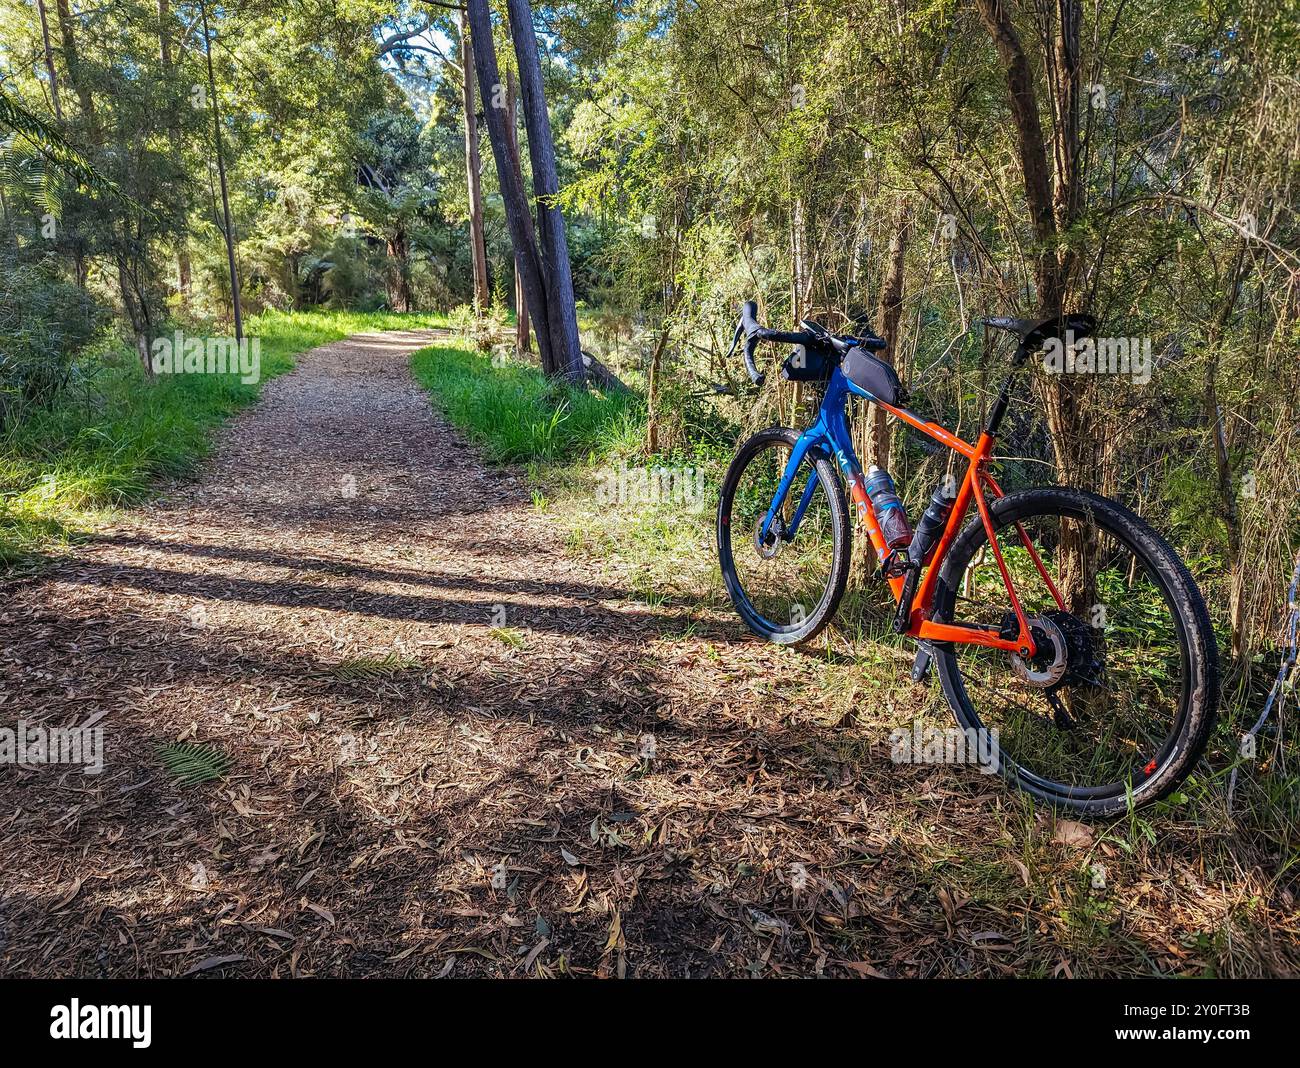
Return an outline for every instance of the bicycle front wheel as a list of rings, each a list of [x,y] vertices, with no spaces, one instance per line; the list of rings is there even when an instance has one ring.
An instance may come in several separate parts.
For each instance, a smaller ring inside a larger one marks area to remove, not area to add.
[[[1114,814],[1164,796],[1185,778],[1202,752],[1214,723],[1218,694],[1217,648],[1204,602],[1188,570],[1170,546],[1132,511],[1106,498],[1070,489],[1049,487],[1013,493],[990,504],[997,540],[1034,638],[1036,655],[1024,659],[1000,650],[964,644],[936,645],[936,666],[946,696],[963,728],[987,732],[980,749],[997,753],[998,769],[1012,784],[1054,805],[1097,815]],[[965,527],[946,558],[936,589],[934,619],[944,622],[995,627],[1014,638],[1018,620],[978,517]]]
[[[774,428],[757,433],[742,446],[725,476],[716,521],[720,565],[729,596],[745,624],[758,635],[781,645],[805,642],[817,635],[833,617],[844,591],[850,564],[850,533],[847,509],[836,469],[827,458],[809,453],[802,462],[765,540],[761,529],[799,435],[788,428]]]

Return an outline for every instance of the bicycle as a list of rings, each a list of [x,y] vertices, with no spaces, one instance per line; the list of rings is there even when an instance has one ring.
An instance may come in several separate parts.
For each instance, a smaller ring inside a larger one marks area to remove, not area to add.
[[[1052,805],[1096,815],[1114,814],[1162,798],[1184,780],[1203,751],[1214,723],[1218,698],[1218,650],[1203,598],[1184,563],[1164,540],[1129,508],[1093,493],[1052,485],[1004,493],[989,468],[1018,371],[1051,340],[1074,344],[1094,333],[1096,323],[1084,314],[1039,321],[995,317],[984,322],[1019,338],[1009,373],[974,443],[913,413],[893,368],[876,356],[887,344],[863,322],[858,335],[836,335],[807,319],[793,332],[772,331],[758,324],[756,303],[744,304],[728,357],[744,335],[744,365],[758,387],[766,380],[753,358],[761,341],[797,346],[782,365],[784,377],[812,383],[822,393],[816,421],[805,431],[772,426],[743,443],[726,473],[717,512],[717,545],[727,592],[745,624],[759,636],[780,644],[807,644],[832,620],[844,593],[852,555],[846,489],[871,542],[879,572],[897,602],[892,630],[919,642],[911,678],[921,683],[935,666],[943,692],[962,730],[984,732],[1000,773],[1009,783]],[[964,476],[938,488],[913,532],[886,472],[864,474],[853,449],[846,407],[851,396],[869,401],[965,460]]]

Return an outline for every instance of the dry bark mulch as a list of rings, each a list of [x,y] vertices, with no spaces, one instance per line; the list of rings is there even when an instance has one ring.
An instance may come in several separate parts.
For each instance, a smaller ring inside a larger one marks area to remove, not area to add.
[[[0,603],[0,722],[102,725],[107,752],[100,776],[65,767],[0,768],[0,972],[14,976],[678,975],[999,975],[1076,959],[1068,932],[1031,913],[1024,864],[990,876],[987,899],[952,890],[942,860],[998,828],[1019,803],[979,774],[890,765],[885,740],[854,754],[798,709],[806,671],[798,656],[748,640],[734,619],[638,601],[627,587],[564,555],[562,533],[515,473],[491,468],[435,412],[408,374],[407,355],[434,335],[416,332],[359,336],[314,350],[228,426],[202,478],[115,520],[36,579],[8,586]],[[165,770],[155,749],[181,740],[213,744],[234,761],[223,780],[185,787]],[[1178,967],[1176,948],[1129,934],[1137,967]]]

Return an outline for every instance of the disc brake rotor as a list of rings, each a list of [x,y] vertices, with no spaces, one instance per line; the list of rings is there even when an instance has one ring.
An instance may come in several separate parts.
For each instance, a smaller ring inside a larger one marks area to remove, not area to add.
[[[770,560],[778,554],[785,540],[785,523],[780,515],[774,518],[769,530],[769,539],[765,544],[762,534],[763,518],[759,519],[755,526],[754,535],[754,547],[761,558]]]
[[[1046,616],[1037,615],[1026,617],[1036,649],[1035,655],[1026,659],[1014,653],[1010,658],[1014,673],[1027,685],[1037,689],[1048,689],[1057,686],[1064,678],[1069,667],[1069,646],[1061,627],[1053,620]]]

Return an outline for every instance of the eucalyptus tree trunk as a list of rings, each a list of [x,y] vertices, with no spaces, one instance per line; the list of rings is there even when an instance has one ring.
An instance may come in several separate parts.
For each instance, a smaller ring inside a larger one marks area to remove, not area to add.
[[[1043,42],[1044,50],[1052,50],[1046,65],[1053,108],[1051,135],[1053,170],[1039,117],[1038,97],[1029,60],[1012,19],[1011,0],[977,0],[978,10],[1004,65],[1029,216],[1037,246],[1033,256],[1038,312],[1042,317],[1062,315],[1076,279],[1077,257],[1067,248],[1058,248],[1059,238],[1078,222],[1083,202],[1078,109],[1080,84],[1079,43],[1081,13],[1077,0],[1055,0],[1050,39]],[[1043,397],[1059,476],[1091,488],[1098,475],[1089,380],[1052,374],[1043,385]]]
[[[170,0],[158,0],[157,4],[159,24],[159,53],[164,76],[170,77],[173,65]],[[188,298],[190,292],[192,279],[192,266],[186,236],[182,234],[178,241],[177,254],[177,289],[182,298]],[[180,131],[174,126],[168,131],[172,146],[178,154],[181,150],[182,140]]]
[[[201,0],[200,5],[206,56],[206,60],[215,139],[215,147],[224,222],[224,233],[231,287],[233,316],[236,340],[242,340],[242,310],[239,280],[236,262],[233,226],[230,207],[220,120],[211,50],[211,42],[205,1]]]
[[[51,94],[53,109],[56,118],[61,124],[63,117],[60,98],[58,78],[54,62],[54,58],[48,22],[47,10],[44,0],[37,0],[37,6],[43,41],[44,62],[50,81]]]
[[[979,14],[1006,69],[1006,80],[1029,216],[1036,242],[1033,259],[1039,316],[1048,317],[1065,313],[1076,282],[1077,258],[1060,240],[1079,220],[1084,202],[1079,123],[1081,10],[1077,0],[1053,0],[1047,5],[1046,30],[1039,38],[1052,102],[1051,163],[1039,116],[1039,103],[1031,65],[1013,19],[1012,0],[976,0]],[[1041,391],[1059,481],[1092,490],[1107,482],[1105,464],[1114,462],[1114,450],[1104,450],[1095,385],[1088,376],[1042,375]],[[1094,527],[1074,522],[1062,522],[1058,582],[1073,613],[1087,613],[1096,601],[1095,577],[1098,548]]]
[[[888,345],[878,356],[885,362],[897,368],[897,355],[902,341],[901,319],[904,291],[905,263],[912,223],[910,206],[904,201],[900,201],[895,219],[894,230],[889,247],[888,262],[879,300],[878,323],[879,332]],[[886,411],[873,403],[870,407],[869,460],[883,468],[888,468],[891,448],[891,432]]]
[[[512,140],[504,108],[495,105],[501,84],[492,33],[490,10],[487,0],[468,0],[467,11],[471,34],[478,43],[476,65],[480,92],[486,104],[485,114],[507,220],[528,311],[536,328],[539,356],[543,370],[548,374],[558,373],[552,348],[547,296],[541,255],[527,197],[516,160],[511,151]]]
[[[483,314],[491,303],[486,258],[483,204],[481,188],[481,164],[474,84],[475,74],[474,48],[467,14],[462,12],[460,18],[462,49],[462,73],[465,138],[465,154],[468,188],[471,255],[474,286],[474,306],[477,314]]]
[[[516,322],[516,351],[521,356],[530,352],[530,322],[527,304],[524,293],[518,255],[514,262]],[[507,104],[511,158],[521,187],[523,182],[520,170],[520,158],[518,140],[518,97],[517,84],[513,72],[507,71]]]
[[[541,64],[528,0],[507,0],[510,26],[520,74],[525,123],[528,134],[534,191],[538,206],[540,226],[540,247],[545,287],[548,332],[557,374],[580,382],[585,376],[576,315],[576,306],[564,220],[555,198],[559,191],[555,151],[542,78]]]
[[[116,256],[119,288],[125,312],[131,325],[136,349],[147,378],[151,379],[155,377],[150,348],[153,335],[154,325],[147,295],[141,282],[139,259],[120,252]],[[124,232],[122,239],[123,248],[130,242]]]
[[[64,60],[73,89],[77,96],[81,112],[86,119],[93,133],[97,131],[97,119],[95,113],[93,98],[82,74],[80,59],[74,28],[74,20],[71,13],[69,0],[56,0],[61,42],[64,54]],[[98,141],[97,135],[93,140]]]
[[[792,192],[792,200],[790,234],[790,294],[792,323],[796,326],[807,313],[804,303],[808,275],[806,209],[801,193]]]
[[[386,237],[386,249],[388,265],[385,275],[387,295],[389,306],[393,311],[404,313],[414,310],[414,298],[410,283],[409,244],[408,236],[404,226],[399,225]]]

